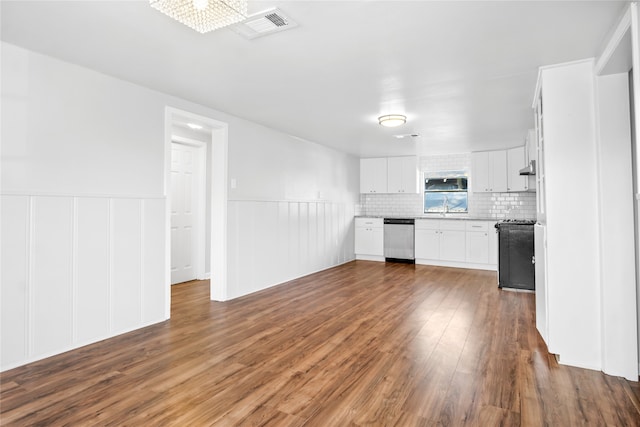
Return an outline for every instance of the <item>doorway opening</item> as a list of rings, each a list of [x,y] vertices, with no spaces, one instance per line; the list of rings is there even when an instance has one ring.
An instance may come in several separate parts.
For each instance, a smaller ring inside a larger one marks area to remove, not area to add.
[[[227,174],[228,124],[214,119],[171,107],[165,107],[165,171],[164,194],[167,198],[165,220],[165,317],[170,318],[171,294],[171,284],[194,275],[198,279],[210,278],[210,299],[223,302],[227,297],[227,264],[226,260],[227,228]],[[194,169],[200,169],[199,178],[193,174]],[[181,253],[177,258],[171,255]]]
[[[211,140],[211,131],[203,126],[202,132],[191,137],[180,136],[184,131],[174,122],[172,134],[171,163],[171,202],[170,207],[171,237],[171,285],[199,279],[206,280],[211,267],[206,255],[209,254],[210,234],[205,232],[210,228],[210,186],[206,179],[210,172],[210,162],[206,162],[207,140]]]

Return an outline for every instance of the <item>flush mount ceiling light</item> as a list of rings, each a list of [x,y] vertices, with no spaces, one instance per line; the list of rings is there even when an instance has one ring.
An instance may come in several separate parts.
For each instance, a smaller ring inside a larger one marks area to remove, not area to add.
[[[417,134],[397,134],[392,136],[396,138],[397,139],[413,138],[417,138],[421,135]]]
[[[406,123],[406,116],[397,114],[392,114],[388,115],[385,115],[378,117],[379,124],[386,127],[394,127],[399,126]]]
[[[205,33],[237,23],[244,20],[247,16],[247,0],[150,0],[150,5],[166,15],[186,25],[200,33]]]

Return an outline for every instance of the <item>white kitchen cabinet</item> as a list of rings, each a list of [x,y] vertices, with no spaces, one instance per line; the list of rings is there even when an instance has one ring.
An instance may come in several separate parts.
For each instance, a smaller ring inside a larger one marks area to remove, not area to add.
[[[541,93],[534,102],[535,119],[536,156],[537,162],[536,167],[537,169],[536,174],[537,198],[536,196],[537,210],[537,221],[546,225],[546,156],[544,130],[544,121],[542,111],[542,98]]]
[[[456,220],[440,220],[440,230],[441,234],[440,239],[440,259],[444,261],[465,262],[466,254],[466,239],[465,235],[466,225],[466,221]]]
[[[387,193],[387,158],[368,158],[366,159],[360,159],[360,193]]]
[[[465,262],[465,221],[461,220],[442,220],[418,219],[416,223],[415,254],[417,259],[439,260],[443,261],[460,262]]]
[[[534,129],[529,129],[525,141],[525,148],[527,155],[527,166],[530,161],[537,161],[537,151],[536,130]]]
[[[489,175],[489,159],[488,161],[489,152],[473,152],[471,155],[471,163],[472,177],[471,187],[474,193],[481,192],[490,192]]]
[[[495,227],[496,222],[488,222],[488,234],[489,238],[488,242],[489,246],[488,253],[488,263],[491,265],[497,265],[498,261],[498,235],[497,230]]]
[[[611,375],[638,379],[637,336],[636,272],[634,268],[633,201],[631,197],[633,180],[629,115],[628,75],[595,75],[593,60],[585,60],[540,68],[534,105],[538,135],[538,223],[536,227],[536,324],[551,353],[556,354],[561,364],[599,369]],[[578,181],[580,185],[573,185],[567,191],[567,184]]]
[[[472,186],[473,192],[507,192],[507,150],[495,150],[497,151],[472,152]]]
[[[489,264],[489,242],[488,223],[484,221],[469,221],[466,225],[466,262],[472,263]]]
[[[495,270],[497,265],[497,237],[493,221],[432,219],[415,219],[415,256],[417,264],[435,265],[465,268],[473,268],[489,270]]]
[[[440,259],[445,261],[464,262],[466,257],[465,248],[466,244],[465,231],[453,230],[441,230],[440,249]]]
[[[355,252],[356,256],[360,255],[369,256],[383,257],[384,253],[384,247],[383,218],[355,218]]]
[[[548,324],[548,314],[547,309],[548,305],[546,271],[546,227],[537,223],[534,227],[534,245],[535,267],[535,291],[536,327],[545,343],[549,343]]]
[[[529,176],[520,176],[519,171],[527,165],[525,145],[520,147],[517,147],[507,150],[507,166],[508,170],[507,181],[507,192],[523,192],[529,190]]]
[[[413,193],[415,194],[419,192],[417,158],[416,156],[407,156],[403,157],[393,157],[387,158],[387,191],[390,193]]]
[[[421,219],[415,221],[415,259],[429,259],[436,260],[440,258],[440,231],[439,220],[419,220]]]

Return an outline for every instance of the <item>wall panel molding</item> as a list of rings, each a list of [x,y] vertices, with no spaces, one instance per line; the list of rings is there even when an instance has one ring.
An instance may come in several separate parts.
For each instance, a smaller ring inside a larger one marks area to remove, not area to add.
[[[354,232],[353,225],[354,207],[353,203],[326,201],[268,201],[236,200],[229,202],[229,237],[228,241],[229,271],[229,298],[231,299],[283,283],[303,276],[354,260]]]
[[[5,370],[165,320],[164,265],[164,198],[124,198],[37,195],[25,194],[2,194],[1,199],[2,239],[2,281],[0,289],[2,293],[1,370]]]

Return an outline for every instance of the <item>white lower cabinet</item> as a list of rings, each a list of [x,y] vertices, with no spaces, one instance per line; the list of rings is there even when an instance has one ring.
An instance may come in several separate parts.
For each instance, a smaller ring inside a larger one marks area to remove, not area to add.
[[[355,218],[355,250],[356,258],[367,259],[370,257],[383,257],[384,253],[384,249],[383,242],[384,238],[383,227],[383,218]]]
[[[465,221],[455,220],[440,220],[440,259],[444,261],[461,262],[465,262],[466,255],[465,226]]]
[[[494,231],[494,223],[490,221],[458,220],[417,219],[415,225],[415,251],[416,263],[421,264],[492,270],[497,268],[497,238]]]
[[[415,255],[416,259],[439,259],[440,255],[440,230],[437,228],[427,228],[431,224],[423,224],[425,228],[418,228],[418,221],[416,221],[415,236]]]
[[[488,240],[489,248],[489,256],[488,263],[497,266],[498,260],[498,235],[497,230],[495,227],[496,222],[488,222],[489,229],[488,230],[489,242]]]
[[[417,264],[436,265],[465,268],[492,270],[497,270],[497,236],[493,221],[468,220],[464,219],[424,219],[420,218],[415,220],[415,258]],[[384,261],[384,227],[382,218],[366,218],[360,217],[355,219],[355,251],[356,259]]]
[[[488,223],[483,221],[474,221],[466,223],[466,262],[474,263],[489,264],[489,246]]]

